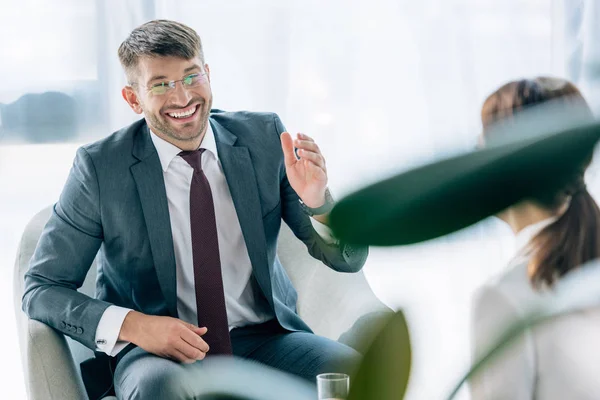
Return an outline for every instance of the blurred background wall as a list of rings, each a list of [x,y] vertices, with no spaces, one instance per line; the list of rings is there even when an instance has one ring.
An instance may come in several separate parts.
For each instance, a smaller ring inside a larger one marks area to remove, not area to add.
[[[600,2],[595,0],[315,0],[293,1],[269,0],[45,0],[3,0],[0,7],[0,313],[2,320],[3,361],[0,376],[3,398],[25,399],[14,321],[11,280],[17,245],[24,226],[37,211],[56,202],[78,146],[103,137],[137,119],[119,95],[125,80],[117,59],[117,47],[133,28],[148,20],[158,18],[176,19],[195,28],[204,41],[206,59],[210,66],[215,109],[278,112],[290,132],[306,132],[316,139],[327,158],[331,188],[338,197],[366,184],[427,161],[472,149],[480,130],[479,109],[486,95],[508,80],[546,74],[566,77],[579,85],[598,113],[600,104],[600,45],[593,39],[600,37]],[[391,307],[406,309],[414,340],[414,367],[408,399],[441,399],[469,364],[469,300],[474,289],[499,271],[512,253],[514,244],[508,229],[492,218],[455,235],[417,246],[390,249],[374,248],[364,270],[376,294]],[[588,183],[594,193],[600,189],[594,169]]]

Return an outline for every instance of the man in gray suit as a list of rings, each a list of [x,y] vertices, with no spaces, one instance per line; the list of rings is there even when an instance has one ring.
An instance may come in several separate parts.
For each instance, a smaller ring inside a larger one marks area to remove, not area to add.
[[[26,277],[23,309],[32,318],[45,323],[97,352],[97,358],[106,357],[114,375],[114,389],[120,398],[178,398],[195,395],[189,389],[189,378],[202,380],[201,361],[206,355],[232,355],[254,360],[311,380],[320,372],[350,372],[358,360],[358,353],[343,344],[315,335],[296,313],[297,294],[275,254],[282,218],[307,247],[311,255],[339,272],[358,272],[366,260],[367,248],[350,247],[328,235],[326,224],[332,200],[328,193],[325,161],[314,141],[305,134],[293,139],[275,114],[211,110],[210,74],[197,33],[186,25],[159,19],[136,28],[119,48],[119,57],[129,81],[121,93],[131,108],[144,118],[102,140],[79,149],[68,180],[41,237]],[[98,271],[95,300],[77,292],[97,254]]]

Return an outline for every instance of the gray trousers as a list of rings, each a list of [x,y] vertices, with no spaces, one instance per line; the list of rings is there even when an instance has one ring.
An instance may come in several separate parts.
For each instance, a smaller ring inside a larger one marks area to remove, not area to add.
[[[252,398],[251,394],[259,395],[261,399],[269,399],[268,393],[274,393],[274,398],[299,399],[310,399],[313,395],[316,375],[327,372],[343,372],[352,375],[360,362],[360,354],[346,345],[306,332],[291,332],[283,330],[275,320],[259,325],[235,329],[230,332],[234,357],[217,356],[190,364],[183,364],[153,355],[139,348],[135,348],[120,359],[115,370],[114,379],[116,394],[119,399],[209,399],[211,394],[221,393],[235,395],[238,385],[241,392],[239,398]],[[284,393],[276,393],[283,390],[287,390],[285,398],[280,396]]]

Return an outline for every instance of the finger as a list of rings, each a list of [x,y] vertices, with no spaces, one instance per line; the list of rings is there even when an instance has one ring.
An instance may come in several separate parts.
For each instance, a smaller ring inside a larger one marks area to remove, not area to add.
[[[293,145],[299,149],[303,149],[315,152],[320,153],[320,149],[318,145],[314,142],[305,140],[295,140]]]
[[[190,323],[186,323],[186,326],[191,330],[198,335],[203,336],[207,331],[208,330],[207,327],[199,327]]]
[[[174,349],[182,353],[187,359],[200,360],[205,357],[205,353],[191,345],[182,339],[177,342],[174,346]]]
[[[189,359],[184,355],[184,354],[172,347],[165,352],[165,353],[161,355],[162,357],[178,362],[187,363],[190,361],[194,361]]]
[[[195,327],[191,330],[195,333],[200,336],[202,336],[207,333],[208,329],[205,327]]]
[[[298,137],[303,140],[312,141],[314,142],[314,139],[311,137],[303,133],[298,133]]]
[[[209,348],[208,344],[197,334],[191,330],[184,330],[181,334],[181,338],[187,343],[197,349],[205,353],[208,352]]]
[[[294,153],[294,147],[293,140],[291,136],[288,132],[283,132],[280,137],[281,139],[282,148],[284,155],[284,159],[286,167],[290,166],[296,163],[297,159]]]
[[[326,170],[326,166],[324,158],[319,154],[318,153],[302,149],[300,150],[299,151],[299,155],[301,159],[309,161],[325,171]]]
[[[309,170],[312,175],[317,177],[320,179],[325,179],[327,178],[327,174],[325,170],[324,169],[309,161],[308,162],[307,169]]]
[[[198,360],[194,359],[188,358],[185,354],[180,351],[176,349],[173,349],[171,355],[168,357],[174,360],[185,364],[189,364],[193,363]]]

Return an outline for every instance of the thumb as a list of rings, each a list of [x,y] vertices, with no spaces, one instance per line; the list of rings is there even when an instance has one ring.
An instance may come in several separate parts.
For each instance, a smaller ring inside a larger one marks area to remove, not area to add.
[[[297,162],[297,160],[294,152],[292,136],[287,132],[283,132],[280,136],[281,140],[282,148],[284,155],[284,159],[286,167],[290,166]]]
[[[193,331],[200,336],[201,336],[207,333],[208,330],[207,327],[194,327]]]
[[[208,329],[205,327],[199,327],[193,324],[189,323],[188,323],[187,327],[195,333],[201,336],[205,334],[206,333]]]

